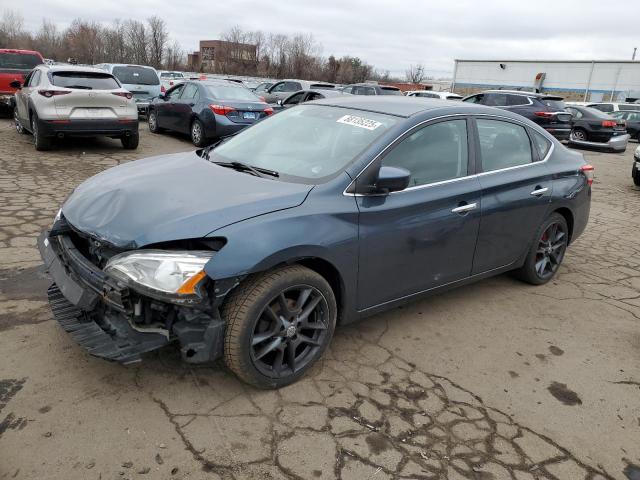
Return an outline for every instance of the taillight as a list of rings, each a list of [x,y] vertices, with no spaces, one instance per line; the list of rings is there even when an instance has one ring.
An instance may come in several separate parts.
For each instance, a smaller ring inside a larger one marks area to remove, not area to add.
[[[269,107],[268,107],[264,109],[264,113],[267,115],[272,115],[274,112],[273,108]]]
[[[112,92],[113,95],[124,97],[128,99],[132,99],[133,97],[132,93],[128,92]]]
[[[63,95],[71,93],[71,91],[55,90],[39,90],[38,93],[43,96],[47,98],[52,98],[50,97],[56,96]]]
[[[546,118],[550,118],[554,116],[555,115],[553,112],[539,111],[538,112],[534,112],[534,113],[536,116]]]
[[[264,97],[263,96],[259,96],[259,98],[261,102],[265,102],[266,104],[266,101]]]
[[[226,115],[231,112],[235,111],[235,108],[234,108],[230,106],[222,105],[210,104],[209,107],[215,114],[222,115]]]
[[[161,93],[165,93],[166,92],[166,88],[163,86],[165,85],[161,85]]]
[[[592,185],[594,178],[594,167],[590,165],[585,165],[580,168],[580,171],[584,174],[587,179],[587,183],[588,185]]]
[[[602,127],[615,127],[617,124],[618,123],[614,120],[603,120],[602,123]]]
[[[174,82],[173,81],[169,81],[169,85],[172,86],[174,85]],[[164,88],[163,86],[162,88]]]

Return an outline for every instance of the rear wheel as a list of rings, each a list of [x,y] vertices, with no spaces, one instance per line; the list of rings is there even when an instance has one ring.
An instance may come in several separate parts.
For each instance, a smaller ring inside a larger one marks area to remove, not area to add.
[[[38,120],[37,114],[34,112],[31,117],[31,127],[32,133],[34,140],[34,144],[37,151],[46,151],[51,149],[51,139],[43,136],[39,131]]]
[[[564,257],[568,243],[568,227],[565,218],[561,215],[557,213],[553,213],[540,225],[535,234],[531,247],[524,264],[520,269],[516,271],[516,275],[522,280],[528,283],[536,285],[544,284],[551,280],[557,272]]]
[[[586,141],[588,140],[588,136],[587,131],[581,128],[574,128],[571,133],[575,140],[582,141]]]
[[[122,146],[126,149],[137,149],[137,148],[139,144],[139,135],[136,131],[136,133],[132,133],[130,136],[122,137],[121,140]]]
[[[632,168],[632,175],[633,181],[636,186],[640,186],[640,172],[636,167],[634,162],[634,164]]]
[[[192,122],[190,131],[192,143],[197,147],[203,147],[207,145],[207,139],[205,135],[204,127],[200,120],[196,119]]]
[[[337,315],[336,301],[332,289],[324,278],[317,273],[301,265],[292,265],[250,277],[234,291],[226,301],[221,315],[226,322],[224,349],[225,364],[242,380],[259,388],[279,388],[298,380],[315,362],[322,354],[331,340],[335,327]]]
[[[151,110],[148,114],[148,123],[149,129],[151,133],[161,133],[162,129],[158,126],[157,119],[157,115],[155,111]]]

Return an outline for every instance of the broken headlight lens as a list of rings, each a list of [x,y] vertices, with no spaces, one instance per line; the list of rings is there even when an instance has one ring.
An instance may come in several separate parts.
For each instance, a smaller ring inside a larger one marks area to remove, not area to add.
[[[163,293],[177,295],[192,295],[197,294],[197,286],[206,275],[203,270],[204,266],[212,257],[215,252],[201,251],[180,251],[146,250],[119,254],[111,258],[105,267],[105,272],[122,281],[132,287],[141,286]]]

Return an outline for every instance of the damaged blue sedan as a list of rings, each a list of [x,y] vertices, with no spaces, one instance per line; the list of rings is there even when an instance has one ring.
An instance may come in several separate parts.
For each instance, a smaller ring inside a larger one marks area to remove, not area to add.
[[[141,360],[141,354],[177,342],[184,362],[201,363],[221,358],[240,379],[261,388],[276,388],[295,382],[313,365],[330,343],[335,327],[437,292],[510,271],[530,284],[544,284],[556,275],[567,248],[585,229],[589,215],[593,168],[535,124],[518,115],[488,107],[435,100],[398,97],[329,98],[293,107],[213,146],[193,152],[153,157],[109,169],[79,185],[64,203],[51,228],[40,236],[38,246],[53,283],[48,292],[51,308],[60,325],[92,355],[127,364]]]

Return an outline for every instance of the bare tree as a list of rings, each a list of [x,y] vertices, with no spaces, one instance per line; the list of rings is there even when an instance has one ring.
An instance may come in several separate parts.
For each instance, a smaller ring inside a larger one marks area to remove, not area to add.
[[[30,45],[30,36],[24,29],[24,19],[21,14],[13,10],[4,10],[0,22],[0,48],[4,47],[15,48],[24,47],[25,43]]]
[[[424,66],[421,64],[417,64],[415,65],[411,64],[405,73],[406,81],[411,83],[418,84],[424,80],[425,76]]]
[[[76,59],[79,63],[90,64],[98,63],[103,58],[102,43],[102,28],[97,22],[90,22],[79,19],[75,19],[67,30],[65,36],[65,40],[68,50],[70,56]]]
[[[45,18],[40,29],[35,36],[33,40],[33,47],[47,58],[61,58],[67,53],[63,35],[58,30],[55,24]]]
[[[166,47],[165,63],[165,67],[170,70],[180,70],[185,68],[185,56],[179,44],[175,40],[174,42]]]
[[[127,55],[131,63],[146,65],[148,62],[148,38],[146,29],[144,23],[134,20],[127,20],[124,24],[124,33]]]
[[[148,35],[148,55],[150,63],[153,67],[158,68],[162,66],[166,45],[168,41],[168,34],[166,24],[164,20],[157,16],[152,16],[147,20],[149,28]]]

